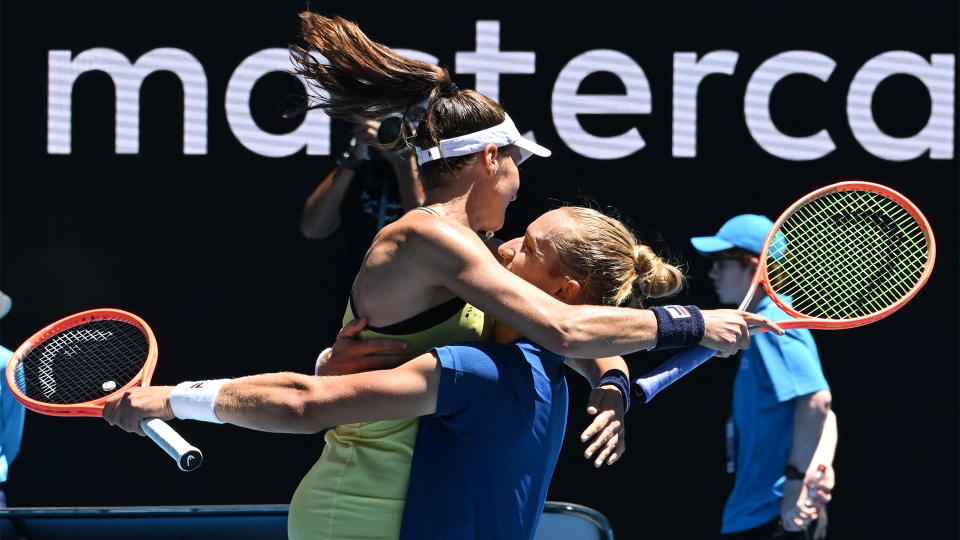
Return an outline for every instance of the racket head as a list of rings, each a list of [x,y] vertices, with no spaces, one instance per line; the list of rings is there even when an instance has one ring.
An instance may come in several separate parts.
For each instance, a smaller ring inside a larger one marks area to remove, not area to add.
[[[777,322],[783,328],[843,329],[869,324],[890,315],[908,302],[928,280],[935,262],[936,248],[934,236],[928,221],[914,204],[901,194],[883,185],[862,181],[844,181],[818,189],[797,201],[776,220],[764,243],[752,291],[758,282],[778,306],[796,320]],[[785,302],[779,295],[792,296],[792,303]]]
[[[158,352],[156,340],[152,331],[142,319],[131,313],[117,309],[103,308],[81,312],[56,321],[34,334],[15,351],[6,367],[5,376],[13,396],[28,409],[47,415],[62,416],[100,416],[106,400],[135,386],[149,384],[155,367]],[[110,389],[108,381],[113,381],[115,388]]]

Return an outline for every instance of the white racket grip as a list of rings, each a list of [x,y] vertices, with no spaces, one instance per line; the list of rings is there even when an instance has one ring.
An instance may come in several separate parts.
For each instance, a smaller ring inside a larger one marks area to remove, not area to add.
[[[702,346],[699,346],[684,350],[643,376],[634,380],[635,389],[634,394],[643,403],[649,402],[657,393],[694,369],[713,356],[718,351]]]
[[[191,445],[163,420],[155,418],[141,420],[140,426],[143,431],[170,456],[176,461],[180,469],[188,472],[197,469],[202,463],[203,459],[202,452],[197,448]]]

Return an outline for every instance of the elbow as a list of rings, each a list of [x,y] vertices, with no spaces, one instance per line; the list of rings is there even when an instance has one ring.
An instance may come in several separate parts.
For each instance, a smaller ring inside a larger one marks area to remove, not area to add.
[[[832,404],[832,393],[828,390],[821,390],[812,394],[811,394],[808,405],[811,410],[816,414],[821,415],[825,417],[830,412]]]
[[[279,413],[282,415],[282,422],[285,426],[284,432],[295,434],[311,434],[319,432],[322,428],[318,428],[312,420],[307,402],[299,396],[291,396],[282,403]]]
[[[306,238],[312,240],[322,239],[326,236],[321,235],[317,230],[307,225],[302,223],[300,229],[302,235]]]
[[[581,330],[581,328],[570,316],[565,316],[555,319],[551,329],[552,338],[549,340],[550,344],[546,347],[551,351],[559,355],[571,358],[582,358],[581,350],[583,344],[589,341]]]
[[[324,216],[317,216],[307,208],[304,212],[301,218],[300,227],[301,234],[306,238],[313,240],[320,240],[328,238],[332,235],[339,229],[341,222],[341,218],[339,213],[327,219],[316,219]]]
[[[297,434],[315,434],[329,427],[320,413],[324,408],[317,402],[315,389],[310,387],[303,387],[290,392],[288,397],[283,402],[281,408],[284,422],[287,426],[286,432]]]
[[[327,238],[333,234],[336,230],[336,227],[318,227],[312,224],[302,222],[300,228],[302,235],[306,238],[312,240],[322,240]]]

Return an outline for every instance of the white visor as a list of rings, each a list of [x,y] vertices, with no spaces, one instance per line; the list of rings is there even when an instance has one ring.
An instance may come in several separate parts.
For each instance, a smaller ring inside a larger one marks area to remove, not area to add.
[[[551,156],[551,151],[531,140],[522,136],[509,116],[505,114],[505,119],[502,123],[480,131],[453,138],[441,140],[439,146],[426,149],[415,147],[418,163],[421,165],[434,160],[472,154],[480,151],[488,144],[493,143],[497,148],[513,144],[519,148],[521,156],[518,165],[532,155],[547,157]]]

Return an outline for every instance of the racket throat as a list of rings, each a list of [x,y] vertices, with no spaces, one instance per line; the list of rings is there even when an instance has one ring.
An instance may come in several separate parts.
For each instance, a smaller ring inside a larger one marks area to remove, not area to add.
[[[754,280],[743,300],[737,309],[741,311],[745,311],[752,312],[763,297],[766,294],[762,288],[758,287],[758,282]]]

